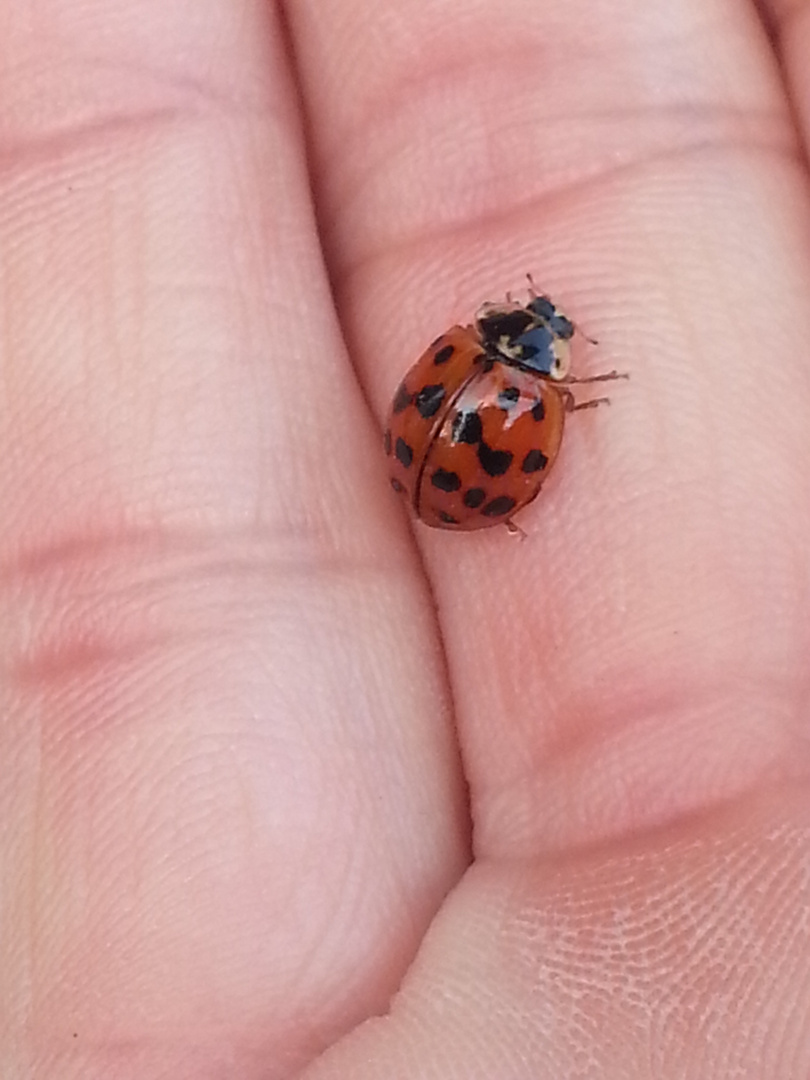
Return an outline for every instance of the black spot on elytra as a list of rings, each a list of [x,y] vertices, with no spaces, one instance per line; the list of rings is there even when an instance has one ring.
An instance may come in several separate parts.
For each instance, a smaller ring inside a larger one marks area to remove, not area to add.
[[[447,524],[459,524],[458,519],[449,514],[442,510],[438,511],[438,516],[441,521]]]
[[[474,488],[470,488],[465,494],[463,498],[463,502],[466,507],[473,509],[477,509],[484,501],[486,497],[486,493],[483,488],[478,487]]]
[[[413,398],[412,394],[408,390],[403,382],[396,392],[393,403],[393,410],[394,414],[399,414],[410,404]]]
[[[525,473],[532,473],[540,471],[544,469],[548,463],[548,457],[539,449],[532,449],[526,455],[521,466],[521,470]]]
[[[413,449],[400,437],[396,440],[395,451],[395,456],[405,468],[411,467],[413,459]]]
[[[384,448],[386,456],[391,454],[392,446],[391,432],[387,429],[384,434]]]
[[[482,423],[479,415],[475,411],[459,412],[453,420],[452,429],[452,442],[474,444],[480,442],[483,434]]]
[[[501,391],[498,395],[497,399],[497,403],[500,408],[508,411],[520,398],[520,391],[518,387],[510,386]]]
[[[478,449],[478,457],[481,464],[485,471],[491,476],[499,476],[505,474],[508,470],[512,462],[514,454],[510,451],[497,450],[490,448],[486,443],[481,442]]]
[[[416,395],[414,401],[417,409],[422,417],[426,419],[432,417],[437,412],[440,407],[445,395],[445,387],[441,384],[424,386]]]
[[[516,500],[510,497],[502,495],[495,498],[488,503],[481,511],[482,514],[489,517],[502,516],[509,513],[516,505]]]
[[[391,486],[394,491],[401,494],[405,491],[405,487],[399,480],[395,478],[390,479]]]
[[[531,413],[534,420],[541,423],[545,418],[545,408],[543,400],[539,399],[532,408]]]
[[[455,351],[455,347],[451,344],[449,344],[435,352],[433,360],[434,364],[438,366],[447,362],[451,357]]]
[[[457,473],[440,468],[433,472],[431,479],[432,485],[441,490],[447,492],[453,492],[458,490],[461,486],[461,479]]]

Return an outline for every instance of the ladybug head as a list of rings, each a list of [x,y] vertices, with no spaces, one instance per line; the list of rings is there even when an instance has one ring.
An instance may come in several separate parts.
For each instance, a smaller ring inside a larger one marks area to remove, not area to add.
[[[574,335],[574,324],[556,308],[549,298],[541,295],[533,295],[526,308],[546,324],[554,336],[569,341]]]
[[[570,339],[575,329],[567,318],[558,312],[549,299],[533,294],[528,304],[508,303],[504,305],[487,304],[480,309],[476,317],[476,326],[487,354],[494,359],[553,380],[564,380],[569,370]]]

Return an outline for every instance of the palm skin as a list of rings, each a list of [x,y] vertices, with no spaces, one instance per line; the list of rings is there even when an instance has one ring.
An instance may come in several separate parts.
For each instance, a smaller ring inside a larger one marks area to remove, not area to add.
[[[115,0],[96,5],[6,3],[0,37],[3,113],[0,439],[2,684],[0,1072],[12,1080],[352,1078],[805,1078],[810,1070],[810,810],[807,748],[810,191],[803,148],[810,105],[807,5],[758,10],[741,0],[513,0],[511,4],[294,2],[279,13],[257,0]],[[575,357],[577,371],[630,370],[611,407],[572,418],[552,480],[519,522],[530,536],[521,544],[500,529],[458,536],[411,526],[387,485],[379,429],[396,382],[426,343],[487,300],[519,287],[527,271],[596,340]]]

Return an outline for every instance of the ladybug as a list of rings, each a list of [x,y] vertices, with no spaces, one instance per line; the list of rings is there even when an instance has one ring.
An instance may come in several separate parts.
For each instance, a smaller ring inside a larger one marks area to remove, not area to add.
[[[478,311],[473,325],[456,325],[434,341],[409,371],[394,395],[384,436],[392,489],[406,497],[415,516],[431,527],[469,531],[505,522],[511,531],[520,532],[510,518],[536,497],[560,450],[566,413],[607,403],[607,397],[577,403],[570,385],[627,378],[615,371],[578,379],[570,374],[570,348],[575,326],[546,296],[536,292],[530,276],[528,302],[485,303]]]

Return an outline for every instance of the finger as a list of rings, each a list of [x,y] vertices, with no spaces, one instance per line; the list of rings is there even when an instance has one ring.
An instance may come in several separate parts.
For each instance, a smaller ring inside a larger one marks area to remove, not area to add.
[[[345,4],[333,16],[306,1],[291,9],[314,133],[322,222],[349,333],[379,418],[406,366],[446,326],[519,284],[527,269],[600,346],[576,357],[579,372],[625,369],[632,379],[612,393],[612,407],[571,417],[559,462],[537,502],[519,519],[530,541],[516,544],[501,530],[458,536],[418,529],[445,636],[481,854],[519,855],[644,827],[808,767],[800,716],[807,648],[808,388],[803,355],[809,331],[806,174],[767,40],[751,7],[723,2],[608,6],[514,2],[503,9],[410,1],[370,19],[363,5]]]
[[[17,1055],[15,1074],[103,1076],[277,1075],[387,998],[435,906],[465,860],[465,826],[435,630],[411,553],[381,516],[383,476],[373,432],[345,356],[323,276],[294,95],[279,27],[263,3],[116,3],[100,5],[6,4],[0,50],[4,111],[1,227],[3,340],[0,403],[0,647],[2,651],[3,879],[14,892],[3,908],[0,1041]]]
[[[805,793],[786,793],[775,800],[719,809],[708,816],[634,841],[629,848],[584,851],[576,859],[480,864],[453,895],[432,930],[389,1015],[361,1026],[304,1074],[306,1079],[401,1080],[417,1076],[425,1080],[599,1076],[605,1080],[696,1080],[724,1076],[794,1080],[810,1071],[810,1004],[806,984],[806,960],[810,946],[806,912],[810,897],[810,821]]]
[[[775,44],[777,56],[781,63],[789,94],[795,107],[801,133],[806,148],[810,131],[810,73],[806,63],[808,43],[810,39],[810,7],[805,0],[757,0]]]

